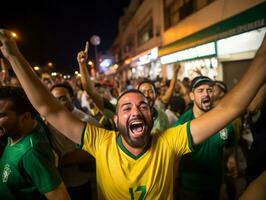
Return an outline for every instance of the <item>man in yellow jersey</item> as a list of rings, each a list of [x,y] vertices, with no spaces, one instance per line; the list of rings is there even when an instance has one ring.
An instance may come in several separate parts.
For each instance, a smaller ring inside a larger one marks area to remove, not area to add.
[[[141,92],[134,90],[128,91],[122,94],[118,100],[116,112],[115,121],[119,132],[110,131],[96,127],[88,123],[86,125],[74,116],[68,111],[54,98],[40,81],[28,63],[19,51],[10,31],[0,30],[0,48],[2,53],[10,63],[34,107],[58,130],[73,141],[81,145],[82,149],[87,151],[95,157],[96,162],[98,194],[100,199],[173,199],[173,169],[175,158],[184,155],[192,150],[192,145],[197,145],[215,133],[236,117],[249,103],[255,95],[260,86],[266,81],[266,38],[264,41],[248,71],[239,82],[234,89],[231,90],[216,107],[204,115],[189,122],[169,129],[160,134],[151,136],[150,131],[153,123],[150,109],[147,100]],[[88,47],[84,50],[88,52]]]

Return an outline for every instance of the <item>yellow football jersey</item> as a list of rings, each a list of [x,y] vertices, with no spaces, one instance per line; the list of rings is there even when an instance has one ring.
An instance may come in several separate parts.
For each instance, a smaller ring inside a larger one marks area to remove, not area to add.
[[[191,142],[190,127],[188,122],[182,125],[168,129],[161,134],[152,136],[150,143],[140,155],[135,156],[128,151],[122,144],[121,135],[116,132],[103,129],[87,124],[82,139],[82,149],[88,152],[94,156],[96,160],[96,165],[98,197],[100,199],[112,199],[116,200],[125,199],[135,200],[150,199],[173,199],[173,192],[174,172],[173,168],[175,159],[187,153],[191,152],[192,147]]]

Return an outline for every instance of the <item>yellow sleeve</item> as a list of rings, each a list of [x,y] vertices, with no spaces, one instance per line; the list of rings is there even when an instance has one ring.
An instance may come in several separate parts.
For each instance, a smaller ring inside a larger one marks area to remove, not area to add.
[[[115,134],[115,132],[114,131],[106,130],[107,129],[97,127],[89,123],[87,123],[85,127],[82,135],[81,140],[80,148],[85,151],[86,151],[92,155],[93,156],[95,156],[95,154],[100,146],[100,145],[105,139],[109,137],[113,134]]]
[[[163,134],[164,137],[166,138],[169,145],[169,148],[170,146],[178,157],[179,157],[187,153],[189,153],[194,150],[193,149],[192,143],[192,139],[190,131],[190,122],[188,122],[181,125],[178,125],[174,127],[167,129]]]

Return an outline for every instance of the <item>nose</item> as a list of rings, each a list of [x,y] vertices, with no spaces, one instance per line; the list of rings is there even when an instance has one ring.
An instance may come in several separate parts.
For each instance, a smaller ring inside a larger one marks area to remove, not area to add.
[[[145,97],[149,97],[149,91],[147,90],[143,90],[142,93],[143,93]]]
[[[209,91],[208,90],[204,90],[203,93],[203,94],[205,97],[209,96]]]
[[[141,112],[140,112],[139,108],[135,105],[136,106],[133,106],[131,115],[132,113],[133,116],[137,116],[140,115]]]

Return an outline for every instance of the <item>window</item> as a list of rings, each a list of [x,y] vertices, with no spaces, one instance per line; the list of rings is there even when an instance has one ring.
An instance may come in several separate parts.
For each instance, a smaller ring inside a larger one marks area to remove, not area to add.
[[[153,34],[153,22],[151,17],[138,31],[138,45],[141,45],[146,42],[150,40],[151,38],[152,40]]]
[[[164,14],[165,26],[165,30],[166,30],[171,27],[178,23],[181,20],[187,17],[193,13],[211,3],[216,0],[164,0]]]
[[[124,53],[128,53],[132,51],[134,47],[134,37],[131,35],[127,38],[126,43],[124,46]]]
[[[164,0],[164,9],[165,25],[165,29],[167,29],[178,23],[180,19],[180,15],[179,10],[182,5],[183,5],[183,1],[181,0]]]

